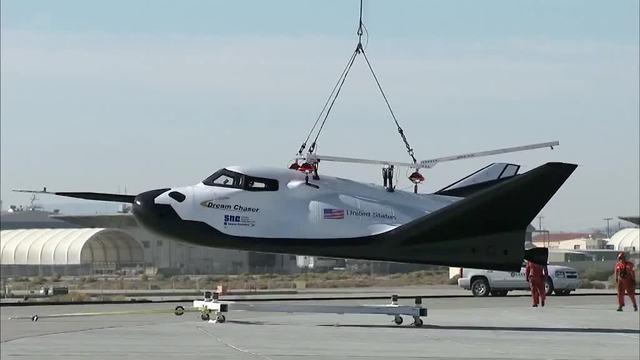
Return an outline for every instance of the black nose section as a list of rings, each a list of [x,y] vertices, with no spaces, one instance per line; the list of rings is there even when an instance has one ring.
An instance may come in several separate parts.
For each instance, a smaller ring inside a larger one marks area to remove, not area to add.
[[[133,205],[133,213],[137,220],[145,227],[151,230],[162,233],[167,233],[169,229],[168,227],[180,219],[170,205],[155,203],[155,198],[171,189],[165,188],[144,192],[136,196]]]

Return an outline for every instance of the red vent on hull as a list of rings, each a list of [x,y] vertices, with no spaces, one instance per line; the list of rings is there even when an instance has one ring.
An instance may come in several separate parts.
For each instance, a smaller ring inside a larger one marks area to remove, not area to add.
[[[300,167],[296,170],[306,173],[309,173],[314,171],[315,170],[314,166],[307,162],[306,162],[299,166]]]
[[[409,177],[409,179],[412,183],[417,184],[424,182],[425,179],[424,176],[417,171],[414,171]]]

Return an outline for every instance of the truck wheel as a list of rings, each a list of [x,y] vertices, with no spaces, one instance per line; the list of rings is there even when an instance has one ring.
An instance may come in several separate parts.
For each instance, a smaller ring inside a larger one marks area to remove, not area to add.
[[[549,278],[548,277],[545,281],[545,292],[547,296],[550,296],[554,291],[553,281]]]
[[[474,280],[471,286],[471,289],[473,296],[480,297],[488,296],[490,292],[490,288],[488,283],[486,279],[482,278],[481,278]]]

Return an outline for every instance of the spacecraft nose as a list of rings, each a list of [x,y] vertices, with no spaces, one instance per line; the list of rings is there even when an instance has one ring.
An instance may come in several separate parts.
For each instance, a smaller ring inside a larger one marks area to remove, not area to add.
[[[138,194],[135,198],[133,205],[133,213],[137,220],[144,226],[153,230],[162,232],[162,226],[168,219],[166,218],[168,214],[164,209],[167,205],[158,204],[154,203],[156,198],[170,189],[166,188],[164,189],[159,189],[148,191]]]

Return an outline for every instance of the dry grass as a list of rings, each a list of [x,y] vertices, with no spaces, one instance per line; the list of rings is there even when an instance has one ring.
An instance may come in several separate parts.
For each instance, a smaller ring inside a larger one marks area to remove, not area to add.
[[[224,285],[231,289],[294,289],[297,283],[303,282],[307,288],[327,288],[368,287],[377,286],[381,287],[398,286],[446,284],[450,282],[447,271],[443,270],[426,270],[417,272],[386,275],[357,274],[345,271],[332,271],[324,273],[276,274],[251,275],[247,274],[235,275],[215,275],[195,277],[185,276],[175,276],[170,278],[141,276],[133,278],[107,278],[85,277],[73,279],[57,278],[51,279],[47,278],[17,279],[8,283],[12,289],[17,290],[34,289],[43,286],[52,286],[55,281],[55,286],[67,286],[71,292],[91,289],[118,290],[149,290],[172,289],[213,289],[220,285]]]

